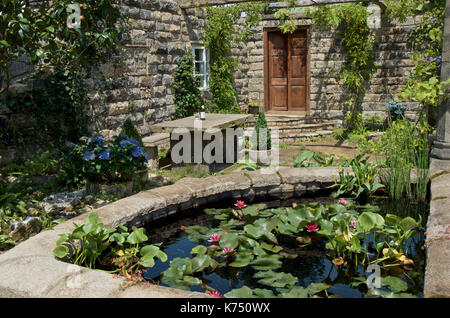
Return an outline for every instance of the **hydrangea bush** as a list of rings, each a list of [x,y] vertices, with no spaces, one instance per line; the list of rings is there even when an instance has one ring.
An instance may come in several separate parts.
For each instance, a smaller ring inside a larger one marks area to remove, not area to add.
[[[113,141],[109,144],[105,143],[102,136],[88,137],[81,137],[78,144],[66,143],[67,150],[64,162],[64,169],[68,183],[72,183],[77,184],[86,181],[104,183],[119,182],[130,181],[137,170],[145,169],[145,164],[148,160],[148,155],[138,141],[133,138],[129,138],[126,134],[122,133],[113,137]]]

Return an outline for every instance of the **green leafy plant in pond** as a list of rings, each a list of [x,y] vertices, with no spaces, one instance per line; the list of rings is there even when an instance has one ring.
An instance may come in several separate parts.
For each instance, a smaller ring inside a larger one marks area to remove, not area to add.
[[[124,226],[119,226],[119,230],[112,228],[104,228],[103,223],[99,223],[97,213],[92,212],[88,217],[84,225],[74,224],[75,228],[72,233],[61,234],[52,253],[58,258],[62,259],[71,263],[92,268],[97,268],[102,265],[105,267],[115,267],[110,273],[119,273],[128,278],[132,279],[141,276],[144,268],[153,267],[156,258],[163,262],[167,261],[167,255],[160,250],[159,246],[155,245],[143,245],[148,239],[144,228],[140,228],[132,227],[131,232]]]
[[[335,180],[335,185],[338,189],[333,192],[331,196],[337,198],[341,196],[350,196],[362,202],[366,202],[373,193],[384,186],[383,184],[376,182],[376,178],[378,177],[380,168],[377,163],[370,162],[366,156],[364,159],[364,153],[356,156],[349,162],[349,166],[352,170],[353,174],[349,173],[344,169],[339,169],[339,181]]]
[[[369,298],[379,297],[384,298],[417,298],[417,296],[409,293],[405,293],[408,288],[408,284],[400,278],[393,276],[386,276],[380,278],[380,288],[370,288],[364,297]],[[362,285],[367,285],[367,279],[364,277],[359,277],[354,279],[352,286],[356,287]],[[381,289],[382,287],[389,288],[389,291]]]

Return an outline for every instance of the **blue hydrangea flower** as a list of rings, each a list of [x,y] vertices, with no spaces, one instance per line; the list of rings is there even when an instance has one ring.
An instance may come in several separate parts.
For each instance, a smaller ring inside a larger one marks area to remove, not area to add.
[[[109,150],[104,150],[106,151],[101,152],[99,156],[99,159],[102,160],[109,160],[107,161],[111,160],[111,154]]]
[[[103,137],[99,135],[99,136],[96,137],[95,140],[101,148],[102,146],[103,148],[104,144]]]
[[[128,138],[129,142],[137,146],[137,147],[141,147],[140,146],[139,140],[138,142],[137,140],[133,138],[129,138],[129,140]]]
[[[85,151],[83,155],[83,159],[84,161],[88,161],[95,160],[95,154],[93,152],[89,151]]]
[[[143,151],[144,159],[145,162],[148,162],[148,157],[149,157],[147,152],[145,151]]]
[[[120,146],[124,148],[125,147],[127,147],[132,144],[128,139],[123,139],[125,140],[121,140],[119,144],[120,144]]]
[[[131,150],[131,152],[132,156],[136,158],[140,157],[143,152],[144,152],[144,148],[139,146],[136,147]]]
[[[119,132],[119,137],[128,138],[128,137],[125,133],[121,132],[120,134]]]
[[[442,56],[438,56],[436,59],[436,63],[439,68],[441,65],[441,60],[442,62],[441,57]]]

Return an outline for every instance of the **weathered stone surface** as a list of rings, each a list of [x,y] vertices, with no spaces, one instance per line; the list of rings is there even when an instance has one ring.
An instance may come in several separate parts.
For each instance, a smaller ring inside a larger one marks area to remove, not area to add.
[[[257,170],[253,171],[245,172],[246,175],[251,179],[251,183],[252,187],[257,188],[262,187],[275,186],[279,185],[281,181],[280,176],[275,172],[263,172],[260,170]]]
[[[18,241],[26,240],[27,238],[40,232],[42,226],[41,221],[39,217],[28,217],[23,221],[17,222],[13,222],[10,226],[10,231],[9,235],[11,236],[13,240]]]
[[[450,240],[441,239],[427,244],[427,264],[425,273],[424,290],[424,297],[450,297],[450,268],[449,264],[450,256]]]

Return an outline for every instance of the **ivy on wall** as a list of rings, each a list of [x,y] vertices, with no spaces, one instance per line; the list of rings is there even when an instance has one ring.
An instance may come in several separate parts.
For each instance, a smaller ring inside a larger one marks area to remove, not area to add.
[[[360,3],[326,6],[306,10],[307,14],[312,17],[314,25],[320,30],[329,30],[338,27],[338,32],[342,39],[342,46],[346,54],[346,61],[342,68],[338,71],[338,78],[341,79],[347,94],[348,114],[346,118],[346,129],[351,130],[358,129],[360,124],[360,107],[367,89],[367,84],[370,80],[377,67],[374,51],[375,39],[367,24],[367,20],[369,15],[365,5]]]
[[[203,40],[205,46],[209,48],[210,52],[210,77],[209,88],[213,97],[212,101],[208,106],[208,111],[222,113],[240,113],[240,108],[237,102],[237,94],[234,88],[234,83],[232,74],[237,65],[236,59],[231,56],[231,48],[235,45],[247,41],[250,34],[250,29],[259,23],[265,6],[263,3],[244,3],[221,7],[207,7],[206,12],[207,24],[205,28],[205,36]],[[243,25],[237,22],[241,17],[245,20]],[[242,17],[244,12],[245,17]]]

